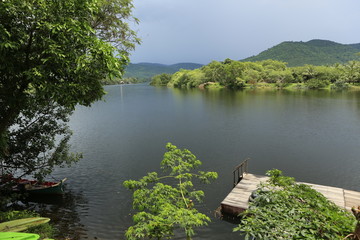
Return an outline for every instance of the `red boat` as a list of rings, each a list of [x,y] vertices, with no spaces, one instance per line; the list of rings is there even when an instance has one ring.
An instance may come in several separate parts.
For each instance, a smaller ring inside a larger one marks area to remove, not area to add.
[[[41,182],[34,180],[21,179],[17,178],[10,177],[6,176],[8,177],[1,177],[1,182],[4,183],[10,183],[15,185],[12,187],[13,191],[20,192],[26,192],[32,194],[61,194],[64,192],[63,185],[66,180],[66,178],[58,182],[48,182],[50,181]]]
[[[66,180],[66,178],[64,178],[64,179],[58,182],[47,182],[49,181],[43,182],[39,182],[35,180],[30,180],[22,179],[18,180],[16,188],[20,191],[24,191],[31,194],[60,194],[64,193],[63,184]]]

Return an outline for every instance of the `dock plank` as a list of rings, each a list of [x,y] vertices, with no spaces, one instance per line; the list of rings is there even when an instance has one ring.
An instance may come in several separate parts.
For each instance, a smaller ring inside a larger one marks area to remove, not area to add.
[[[228,195],[221,203],[221,208],[223,213],[225,213],[236,216],[240,213],[248,208],[249,206],[248,200],[252,192],[257,189],[259,184],[269,179],[269,177],[265,176],[248,173],[244,174],[243,178],[231,191]],[[321,193],[328,199],[333,202],[340,207],[349,211],[354,207],[360,206],[360,192],[353,191],[340,188],[308,183],[302,182],[298,182],[300,183],[308,185],[315,190]]]

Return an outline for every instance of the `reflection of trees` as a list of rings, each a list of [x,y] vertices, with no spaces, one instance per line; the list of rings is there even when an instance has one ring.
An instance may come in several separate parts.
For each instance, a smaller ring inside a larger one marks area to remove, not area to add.
[[[27,198],[27,204],[30,209],[34,210],[44,217],[48,217],[51,219],[51,223],[54,227],[56,229],[55,236],[56,239],[68,239],[77,240],[86,234],[84,226],[80,222],[80,218],[78,212],[79,206],[82,206],[87,203],[87,202],[81,194],[69,192],[66,192],[65,194],[57,196],[31,196]]]

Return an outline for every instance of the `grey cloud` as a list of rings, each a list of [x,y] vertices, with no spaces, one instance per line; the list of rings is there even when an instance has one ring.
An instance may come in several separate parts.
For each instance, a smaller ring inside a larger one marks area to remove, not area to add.
[[[251,0],[247,1],[241,0],[134,0],[135,9],[134,14],[140,19],[139,34],[143,41],[142,45],[137,47],[131,58],[133,62],[156,62],[169,64],[179,62],[197,62],[205,64],[213,60],[222,60],[226,58],[240,59],[257,54],[283,41],[306,41],[316,38],[326,39],[344,43],[355,43],[360,42],[360,33],[358,26],[360,19],[360,1],[356,0]]]

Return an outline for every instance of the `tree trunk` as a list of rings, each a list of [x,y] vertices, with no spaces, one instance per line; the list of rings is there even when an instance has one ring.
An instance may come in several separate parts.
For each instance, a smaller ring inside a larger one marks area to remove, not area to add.
[[[354,239],[356,240],[360,240],[360,223],[358,222],[355,229],[354,235]]]
[[[359,240],[360,240],[360,207],[359,205],[357,209],[356,210],[353,206],[352,211],[357,221],[357,226],[356,224],[355,230],[353,234],[354,234],[354,238],[352,239]]]

